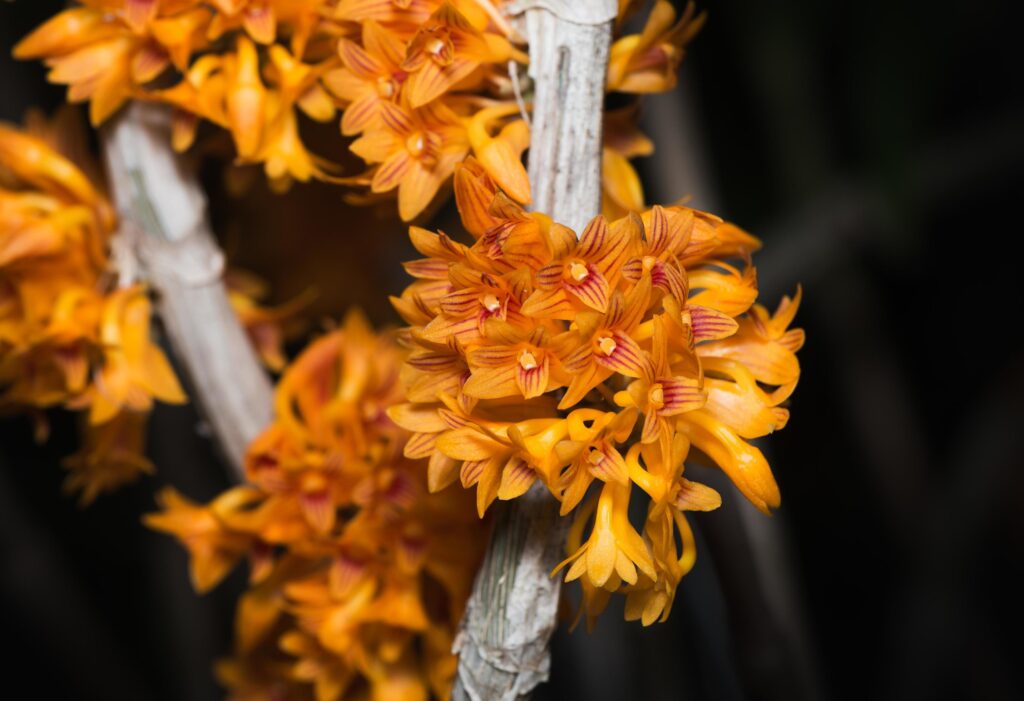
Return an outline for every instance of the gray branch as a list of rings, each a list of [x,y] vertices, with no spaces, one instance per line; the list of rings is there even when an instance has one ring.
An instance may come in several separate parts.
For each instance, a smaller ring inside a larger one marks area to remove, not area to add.
[[[550,574],[561,558],[568,519],[559,517],[557,500],[539,482],[525,495],[510,503],[497,522],[485,560],[478,574],[455,647],[460,657],[452,699],[479,701],[511,701],[527,698],[533,689],[548,678],[550,663],[548,643],[556,625],[561,581]],[[534,208],[579,231],[600,211],[601,188],[602,115],[612,20],[616,12],[616,2],[603,0],[583,3],[560,0],[540,0],[521,4],[520,26],[530,45],[530,74],[535,87],[529,165]]]
[[[110,186],[119,214],[120,228],[114,243],[114,257],[122,277],[144,277],[156,293],[157,308],[176,358],[185,371],[191,395],[211,429],[216,445],[239,479],[243,478],[243,458],[248,444],[271,422],[273,414],[272,385],[231,306],[222,277],[225,259],[215,240],[206,215],[206,201],[194,173],[170,147],[170,113],[163,107],[142,103],[133,104],[103,129],[102,139]]]

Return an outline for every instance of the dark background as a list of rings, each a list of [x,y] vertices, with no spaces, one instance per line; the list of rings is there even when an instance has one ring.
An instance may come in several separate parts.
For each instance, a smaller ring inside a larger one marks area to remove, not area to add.
[[[678,92],[648,101],[644,124],[659,149],[641,165],[651,201],[671,202],[682,195],[744,226],[766,242],[756,262],[764,301],[771,306],[801,281],[806,295],[798,320],[809,336],[789,427],[766,442],[785,503],[772,520],[757,515],[729,488],[722,510],[696,518],[701,548],[697,567],[684,582],[670,622],[647,629],[622,622],[613,606],[593,632],[556,635],[552,681],[537,698],[641,699],[1015,699],[1024,697],[1019,652],[1024,541],[1024,355],[1021,341],[1020,196],[1024,173],[1024,102],[1020,88],[1019,27],[996,2],[724,2],[708,3],[709,23],[689,51]],[[81,511],[60,489],[59,459],[74,449],[74,420],[56,413],[51,443],[35,447],[26,420],[0,420],[0,619],[5,640],[4,680],[29,679],[45,697],[84,699],[218,699],[209,667],[229,647],[232,603],[244,584],[241,572],[206,597],[196,597],[187,585],[184,555],[173,542],[140,526],[157,487],[168,482],[194,498],[207,499],[228,484],[188,409],[159,408],[152,423],[151,452],[160,472]],[[265,204],[212,212],[240,261],[270,279],[280,300],[314,283],[321,295],[316,313],[338,317],[347,304],[360,304],[379,323],[393,322],[380,292],[405,285],[396,261],[410,257],[402,232],[367,210],[346,211],[336,190],[312,185]],[[21,0],[0,5],[0,119],[19,121],[27,105],[56,106],[62,92],[44,84],[42,68],[10,61],[9,47],[62,3]]]

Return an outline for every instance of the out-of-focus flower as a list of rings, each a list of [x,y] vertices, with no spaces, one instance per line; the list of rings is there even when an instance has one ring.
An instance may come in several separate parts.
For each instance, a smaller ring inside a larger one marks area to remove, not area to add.
[[[606,88],[608,92],[638,95],[666,92],[675,88],[686,45],[697,35],[705,20],[705,13],[696,14],[695,2],[688,2],[683,14],[678,17],[673,4],[664,0],[656,0],[641,33],[617,37],[611,48]],[[635,100],[625,107],[606,112],[604,120],[604,143],[602,163],[602,181],[603,187],[602,210],[608,218],[619,218],[631,211],[639,211],[645,208],[642,184],[629,159],[652,155],[654,145],[637,127],[639,103]],[[619,21],[637,9],[639,3],[622,1],[619,5]]]
[[[262,163],[272,186],[278,190],[315,178],[358,186],[370,181],[372,193],[397,191],[401,218],[411,220],[426,208],[470,148],[470,131],[481,161],[515,199],[530,199],[520,158],[529,138],[513,98],[503,91],[510,61],[525,63],[527,57],[510,43],[508,24],[493,5],[472,0],[418,0],[395,2],[316,0],[111,0],[83,2],[46,21],[15,48],[16,57],[44,59],[51,82],[67,85],[69,102],[89,101],[92,122],[100,125],[129,98],[167,103],[175,109],[171,143],[180,151],[193,144],[200,119],[209,121],[231,132],[240,163]],[[323,123],[334,119],[340,107],[342,134],[359,137],[353,150],[373,168],[369,175],[337,178],[335,165],[307,150],[298,114]]]
[[[682,15],[677,19],[676,10],[668,0],[657,0],[641,34],[622,37],[613,43],[610,53],[607,86],[609,91],[629,93],[651,93],[668,91],[674,87],[677,80],[677,69],[684,56],[684,47],[696,34],[704,23],[705,13],[696,15],[694,2],[689,2]]]
[[[298,698],[313,691],[318,699],[359,698],[360,689],[369,689],[375,698],[447,697],[454,673],[451,645],[482,549],[485,531],[477,526],[472,504],[463,491],[428,492],[426,462],[404,456],[410,434],[389,419],[385,410],[403,399],[398,374],[404,354],[390,337],[374,334],[360,315],[351,314],[342,328],[314,341],[286,370],[276,391],[277,420],[252,443],[245,462],[249,484],[230,490],[207,505],[196,505],[169,491],[162,499],[162,511],[147,517],[148,525],[176,536],[191,553],[194,583],[200,591],[214,585],[247,553],[252,587],[240,600],[236,618],[236,656],[218,670],[233,698],[261,698],[272,690],[275,698]]]
[[[153,469],[144,455],[145,417],[155,400],[178,404],[186,399],[163,352],[150,338],[151,305],[142,286],[115,288],[108,248],[115,226],[112,206],[82,170],[47,144],[64,140],[74,129],[66,129],[59,135],[38,119],[31,120],[37,136],[0,124],[0,407],[34,411],[58,406],[84,412],[83,447],[64,462],[69,471],[66,488],[79,493],[82,504]]]
[[[431,458],[431,485],[444,487],[458,475],[465,487],[475,486],[481,514],[495,499],[514,499],[539,479],[574,517],[567,578],[583,581],[583,615],[592,620],[616,590],[628,594],[627,616],[648,624],[667,616],[680,579],[694,562],[693,540],[683,512],[716,508],[721,501],[716,492],[683,476],[692,447],[721,468],[749,500],[766,512],[780,504],[779,490],[761,452],[746,441],[783,427],[789,414],[782,405],[800,377],[795,354],[804,340],[802,331],[788,329],[800,300],[786,298],[774,316],[756,304],[756,278],[748,260],[759,241],[716,216],[684,207],[656,207],[609,222],[598,216],[577,236],[540,214],[528,213],[504,195],[484,170],[470,159],[455,176],[456,198],[465,224],[476,240],[469,245],[413,227],[412,243],[425,258],[406,265],[416,280],[394,304],[410,325],[405,333],[413,349],[402,374],[413,401],[390,409],[390,417],[415,434],[405,449]],[[637,488],[650,498],[649,516],[640,534],[626,518],[630,498]],[[725,261],[738,258],[743,268]]]
[[[314,295],[312,290],[276,307],[268,307],[261,304],[268,293],[267,284],[252,273],[235,268],[228,270],[225,280],[231,304],[242,325],[264,364],[273,371],[280,372],[285,366],[287,361],[283,344],[297,333],[302,327],[297,315],[312,302]]]

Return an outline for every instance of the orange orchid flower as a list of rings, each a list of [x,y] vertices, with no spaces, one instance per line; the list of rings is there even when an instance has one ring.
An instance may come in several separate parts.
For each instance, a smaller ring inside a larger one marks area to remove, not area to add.
[[[682,15],[676,21],[676,10],[668,0],[657,0],[641,34],[626,36],[614,42],[610,52],[607,86],[608,91],[632,93],[664,92],[674,88],[676,81],[676,71],[684,55],[684,47],[699,31],[706,17],[704,13],[695,16],[695,3],[689,2]]]
[[[381,103],[380,108],[381,126],[366,133],[351,145],[351,150],[369,163],[379,163],[372,180],[371,191],[380,193],[398,189],[399,214],[404,221],[412,220],[425,209],[468,151],[469,146],[464,127],[451,109],[441,104],[433,104],[414,111],[409,111],[391,103]]]
[[[101,324],[100,339],[103,349],[103,364],[95,374],[95,391],[90,412],[90,423],[102,424],[124,408],[134,411],[149,411],[155,398],[168,403],[182,403],[187,400],[165,355],[149,338],[150,304],[143,290],[139,286],[115,291],[105,303]]]

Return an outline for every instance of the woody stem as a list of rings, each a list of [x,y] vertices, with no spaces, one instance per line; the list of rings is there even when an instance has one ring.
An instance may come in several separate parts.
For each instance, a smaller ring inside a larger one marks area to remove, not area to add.
[[[455,647],[460,657],[452,698],[457,700],[488,701],[524,699],[548,677],[550,662],[548,643],[556,624],[561,580],[550,575],[562,556],[567,520],[559,518],[557,500],[538,482],[528,493],[510,503],[497,522],[485,560],[479,571]],[[611,26],[617,10],[616,0],[546,0],[542,8],[528,2],[510,4],[528,7],[516,19],[530,46],[530,75],[535,86],[529,166],[534,208],[579,231],[599,212],[601,197],[602,120]]]
[[[230,304],[222,277],[224,260],[206,217],[206,201],[195,175],[171,149],[170,113],[162,106],[136,102],[103,128],[103,148],[113,196],[119,213],[120,227],[115,247],[121,254],[121,267],[134,268],[136,263],[155,294],[159,314],[175,355],[185,371],[193,399],[209,425],[218,448],[238,479],[244,479],[243,458],[249,442],[272,421],[272,385]]]

